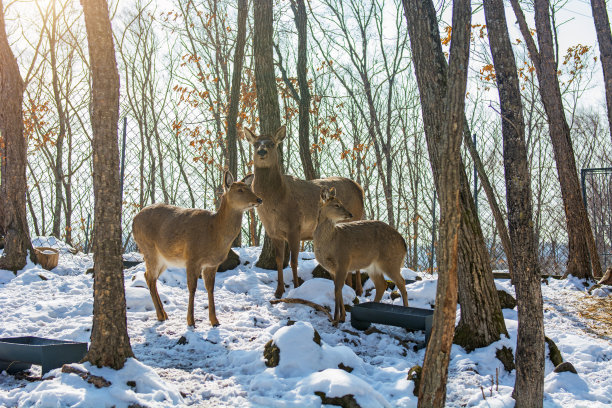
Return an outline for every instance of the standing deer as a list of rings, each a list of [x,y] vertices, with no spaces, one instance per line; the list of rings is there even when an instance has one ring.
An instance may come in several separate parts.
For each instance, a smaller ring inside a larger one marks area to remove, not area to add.
[[[198,279],[202,274],[208,296],[209,319],[212,326],[218,326],[213,296],[216,270],[226,258],[232,243],[240,231],[243,212],[262,203],[262,199],[253,193],[250,186],[254,175],[249,175],[239,182],[235,182],[231,173],[226,171],[224,175],[224,190],[218,211],[214,213],[206,210],[183,208],[160,203],[147,206],[134,217],[132,233],[146,264],[145,276],[159,321],[168,319],[157,291],[156,281],[168,266],[186,268],[189,297],[187,320],[188,326],[195,326],[194,315],[194,298]]]
[[[305,181],[289,175],[282,174],[279,161],[278,146],[286,136],[286,128],[282,125],[274,135],[263,135],[257,136],[246,128],[245,137],[253,146],[254,151],[253,158],[255,168],[253,186],[253,191],[265,201],[257,208],[257,212],[274,247],[278,274],[278,281],[275,295],[278,299],[284,294],[283,267],[285,240],[288,244],[291,257],[290,261],[293,274],[294,287],[298,286],[297,268],[298,264],[299,246],[301,240],[311,240],[317,223],[318,206],[321,188],[335,187],[338,194],[353,215],[352,220],[359,220],[363,217],[364,193],[359,184],[347,178],[335,177]]]
[[[336,196],[335,188],[321,190],[320,207],[317,226],[314,232],[314,250],[317,261],[330,272],[334,278],[335,288],[335,299],[334,322],[345,321],[345,310],[342,298],[342,290],[348,271],[357,270],[365,270],[373,281],[375,285],[376,293],[374,301],[379,302],[386,288],[386,282],[383,274],[387,275],[396,285],[401,293],[404,306],[408,306],[407,294],[405,286],[405,281],[401,274],[401,267],[407,252],[406,244],[402,236],[393,228],[384,222],[368,220],[340,223],[352,219],[353,215]]]

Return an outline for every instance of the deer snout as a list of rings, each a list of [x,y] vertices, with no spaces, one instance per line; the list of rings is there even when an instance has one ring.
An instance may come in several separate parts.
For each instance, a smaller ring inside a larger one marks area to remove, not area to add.
[[[263,202],[261,198],[257,198],[256,202],[259,204],[263,204],[261,203]]]
[[[257,151],[257,153],[260,157],[264,157],[267,153],[268,152],[264,149],[261,149]]]

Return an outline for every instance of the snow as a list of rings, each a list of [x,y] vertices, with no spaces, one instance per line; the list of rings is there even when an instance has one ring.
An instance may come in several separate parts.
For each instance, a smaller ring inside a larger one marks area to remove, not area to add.
[[[186,314],[188,295],[184,269],[169,269],[159,278],[157,286],[169,320],[158,322],[144,277],[144,263],[124,270],[126,292],[128,329],[135,358],[129,359],[122,370],[94,367],[87,363],[74,365],[111,381],[111,387],[98,389],[75,375],[53,370],[41,381],[31,382],[0,372],[0,407],[27,406],[81,407],[96,406],[126,407],[133,403],[148,407],[190,406],[235,407],[321,407],[321,399],[314,392],[324,392],[328,398],[351,394],[362,407],[416,407],[413,382],[406,379],[411,366],[422,365],[425,349],[414,350],[413,346],[424,340],[424,334],[384,325],[375,325],[378,330],[368,334],[352,329],[347,311],[347,322],[333,327],[323,314],[301,304],[270,304],[276,285],[276,272],[254,267],[260,248],[236,248],[243,263],[233,270],[217,274],[214,295],[220,327],[209,326],[206,293],[203,283],[199,280],[195,303],[196,328],[187,327]],[[90,335],[93,307],[93,277],[84,271],[93,266],[91,255],[73,254],[67,245],[53,238],[37,237],[34,245],[60,249],[59,265],[50,272],[30,263],[16,274],[0,270],[0,337],[35,336],[87,342]],[[552,363],[546,359],[544,393],[544,407],[575,406],[603,407],[612,405],[612,339],[595,333],[574,306],[586,298],[610,301],[608,286],[597,289],[589,296],[583,281],[571,278],[564,280],[548,279],[542,286],[546,335],[556,343],[565,361],[571,362],[579,373],[554,373]],[[496,350],[504,346],[514,349],[516,345],[517,309],[503,311],[510,337],[469,353],[455,345],[452,349],[447,388],[447,406],[490,407],[514,407],[512,393],[516,371],[506,372],[495,356]],[[306,299],[333,309],[333,282],[322,279],[313,279],[311,271],[317,264],[312,253],[300,254],[299,275],[305,282],[294,290],[290,267],[283,270],[288,289],[285,296]],[[410,306],[428,308],[435,302],[436,276],[405,269],[401,272],[406,279],[422,279],[407,286]],[[264,345],[271,340],[280,348],[279,366],[266,367],[263,355]],[[373,286],[367,281],[360,302],[373,300]],[[514,295],[514,289],[508,280],[496,280],[496,287]],[[355,297],[354,290],[344,286],[343,303],[351,305]],[[320,345],[314,342],[314,330],[320,334]],[[388,290],[381,301],[392,303]],[[40,368],[34,365],[31,375],[40,375]],[[401,298],[392,302],[401,305]]]

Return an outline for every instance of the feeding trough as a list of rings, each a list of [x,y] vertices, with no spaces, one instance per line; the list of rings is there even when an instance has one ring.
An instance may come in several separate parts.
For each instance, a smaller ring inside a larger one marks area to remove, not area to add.
[[[431,332],[434,310],[409,307],[373,302],[367,302],[351,307],[351,326],[359,330],[365,330],[369,327],[371,323],[377,323],[405,328],[415,330],[424,330],[426,335],[425,345],[427,342]]]
[[[0,338],[0,371],[6,370],[10,374],[28,369],[33,364],[42,365],[42,376],[52,369],[60,367],[64,364],[81,361],[87,351],[87,343],[42,338],[27,336],[29,337]]]
[[[47,270],[50,270],[54,268],[58,265],[59,255],[59,250],[55,248],[47,247],[35,247],[34,250],[35,250],[38,261],[43,268]]]

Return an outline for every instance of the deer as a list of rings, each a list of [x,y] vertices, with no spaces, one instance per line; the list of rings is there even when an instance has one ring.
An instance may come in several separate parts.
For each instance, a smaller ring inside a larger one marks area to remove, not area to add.
[[[210,324],[214,327],[220,325],[215,313],[214,296],[215,276],[219,265],[225,261],[233,241],[240,231],[243,212],[262,204],[262,199],[252,192],[251,186],[253,175],[249,175],[236,183],[231,173],[226,171],[223,178],[223,191],[218,210],[214,213],[208,210],[184,208],[160,203],[150,205],[141,210],[134,218],[132,228],[133,237],[144,258],[146,270],[145,277],[156,312],[158,321],[168,320],[157,290],[157,280],[168,266],[186,268],[187,282],[189,294],[187,317],[187,325],[195,328],[194,311],[194,300],[198,277],[203,277],[208,297],[208,309]]]
[[[350,221],[354,216],[336,196],[336,191],[333,187],[329,189],[322,189],[319,204],[318,222],[314,234],[314,251],[317,261],[330,272],[334,279],[334,295],[335,299],[334,324],[344,322],[346,313],[342,298],[342,290],[348,271],[357,270],[365,270],[374,283],[376,292],[374,301],[379,303],[387,286],[384,276],[385,274],[395,283],[401,294],[404,306],[408,306],[408,302],[404,279],[401,274],[401,270],[407,251],[405,240],[397,230],[382,221],[368,220]]]
[[[273,134],[264,134],[257,136],[246,127],[243,131],[243,135],[253,147],[254,179],[252,185],[253,191],[263,199],[263,204],[257,207],[257,212],[274,248],[278,275],[277,287],[275,293],[275,298],[281,298],[284,292],[283,269],[285,242],[288,243],[294,287],[299,287],[297,272],[300,240],[312,240],[317,221],[319,196],[321,189],[334,187],[353,215],[352,220],[362,219],[364,211],[364,192],[360,185],[351,179],[340,177],[333,177],[311,180],[304,180],[283,173],[280,166],[278,146],[286,136],[286,126],[282,126]],[[359,275],[357,280],[361,283]]]

